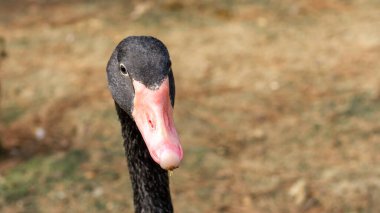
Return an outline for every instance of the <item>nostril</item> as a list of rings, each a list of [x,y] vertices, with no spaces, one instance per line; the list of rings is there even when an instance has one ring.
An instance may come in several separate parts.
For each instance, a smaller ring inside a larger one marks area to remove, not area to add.
[[[155,126],[153,121],[149,115],[150,114],[146,113],[146,119],[150,128],[153,129],[155,128]]]
[[[152,120],[150,119],[148,119],[148,122],[151,129],[154,129],[154,124]]]

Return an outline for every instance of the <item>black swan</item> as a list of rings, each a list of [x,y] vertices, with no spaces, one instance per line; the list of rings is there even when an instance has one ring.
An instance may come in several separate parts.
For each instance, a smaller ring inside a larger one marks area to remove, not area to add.
[[[107,65],[107,71],[108,85],[115,103],[117,113],[120,120],[124,145],[133,191],[135,212],[173,212],[169,188],[168,171],[177,168],[183,157],[183,153],[173,121],[173,111],[175,92],[174,79],[168,50],[162,42],[155,38],[147,36],[132,36],[124,39],[117,45],[110,58]]]

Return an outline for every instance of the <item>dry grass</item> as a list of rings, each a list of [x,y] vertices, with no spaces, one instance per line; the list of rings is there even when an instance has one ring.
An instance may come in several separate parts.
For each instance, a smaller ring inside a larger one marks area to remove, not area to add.
[[[59,2],[31,1],[24,3],[4,0],[0,4],[0,35],[6,39],[7,58],[2,62],[1,143],[3,159],[0,163],[0,212],[64,212],[69,209],[75,212],[109,212],[132,211],[132,201],[119,128],[112,102],[106,86],[105,66],[111,52],[117,42],[127,35],[146,34],[156,36],[166,43],[171,54],[177,87],[175,114],[176,122],[185,150],[184,162],[171,178],[174,206],[178,212],[380,212],[380,171],[378,167],[380,146],[380,71],[380,17],[380,3],[371,0],[297,1],[188,1],[118,2],[97,1],[91,4],[85,1]],[[38,137],[39,131],[44,131],[44,137]]]

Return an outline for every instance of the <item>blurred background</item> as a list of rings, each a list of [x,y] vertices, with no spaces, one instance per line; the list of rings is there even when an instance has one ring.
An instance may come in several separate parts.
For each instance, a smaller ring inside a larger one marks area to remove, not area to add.
[[[163,41],[167,46],[171,55],[177,89],[175,120],[185,152],[184,161],[171,177],[171,191],[176,212],[192,213],[209,212],[285,213],[290,212],[380,212],[380,34],[380,2],[376,0],[230,0],[112,1],[100,0],[94,1],[0,0],[0,73],[1,79],[0,144],[0,212],[132,212],[133,207],[130,183],[127,170],[119,124],[107,86],[105,67],[113,49],[121,39],[130,35],[152,35]]]

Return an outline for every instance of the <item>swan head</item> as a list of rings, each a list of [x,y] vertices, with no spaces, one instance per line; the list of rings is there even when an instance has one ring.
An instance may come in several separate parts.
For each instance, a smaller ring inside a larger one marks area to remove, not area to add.
[[[175,91],[174,79],[171,67],[171,63],[168,51],[164,44],[156,38],[145,36],[132,36],[126,38],[119,43],[112,54],[107,66],[107,71],[108,85],[114,100],[135,122],[141,134],[153,160],[160,165],[163,169],[170,170],[174,169],[178,167],[183,157],[183,153],[178,134],[174,125],[173,114]]]

